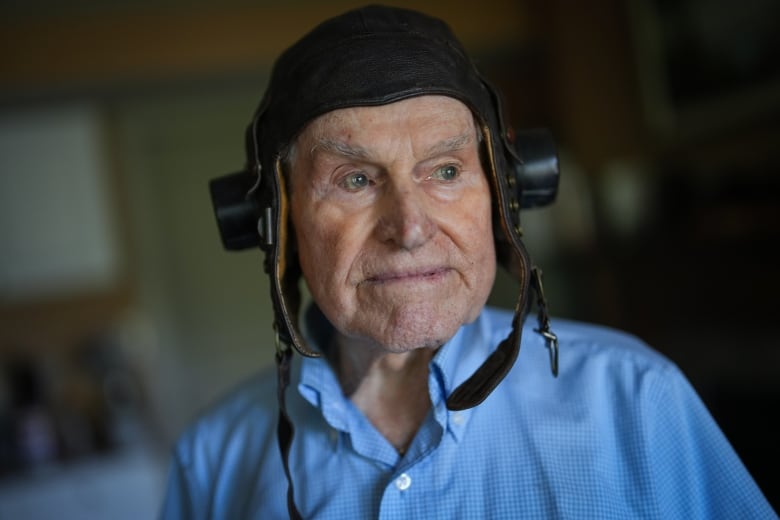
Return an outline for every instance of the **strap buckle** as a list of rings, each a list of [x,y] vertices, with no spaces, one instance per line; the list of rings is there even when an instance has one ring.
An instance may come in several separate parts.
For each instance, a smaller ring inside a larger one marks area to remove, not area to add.
[[[540,327],[534,330],[545,338],[546,344],[549,351],[550,366],[553,377],[557,377],[558,373],[559,357],[559,347],[557,335],[553,333],[550,327],[550,323],[547,306],[547,301],[544,294],[542,279],[542,270],[535,266],[532,269],[533,286],[537,294],[538,322]]]

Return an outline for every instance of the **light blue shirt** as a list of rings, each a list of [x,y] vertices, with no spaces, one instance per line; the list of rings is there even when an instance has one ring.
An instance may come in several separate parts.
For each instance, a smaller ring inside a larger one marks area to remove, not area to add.
[[[511,313],[487,308],[474,323],[465,326],[437,352],[431,364],[429,387],[432,409],[405,455],[401,457],[341,391],[333,371],[324,360],[295,357],[287,402],[295,433],[290,458],[297,506],[304,518],[353,519],[470,519],[563,518],[759,519],[778,518],[684,376],[674,364],[633,337],[609,329],[558,320],[551,322],[560,343],[560,373],[553,379],[543,338],[533,331],[533,319],[525,326],[519,358],[508,376],[481,405],[466,411],[447,411],[445,397],[469,376],[509,332]],[[271,370],[249,381],[192,426],[178,441],[170,468],[169,485],[162,518],[259,519],[287,518],[286,500],[287,484],[276,439],[277,408],[275,372]]]

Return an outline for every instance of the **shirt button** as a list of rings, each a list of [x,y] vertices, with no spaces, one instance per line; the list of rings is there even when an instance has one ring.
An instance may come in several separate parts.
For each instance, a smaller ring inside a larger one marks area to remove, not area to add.
[[[404,491],[411,486],[411,479],[409,475],[403,472],[395,481],[396,488],[400,491]]]
[[[451,418],[454,425],[459,426],[463,424],[465,419],[464,418],[463,414],[460,412],[454,412]]]

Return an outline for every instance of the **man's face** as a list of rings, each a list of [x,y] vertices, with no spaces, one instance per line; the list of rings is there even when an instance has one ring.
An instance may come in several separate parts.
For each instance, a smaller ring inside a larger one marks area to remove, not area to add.
[[[315,302],[339,332],[351,338],[371,341],[391,352],[401,352],[420,347],[437,347],[452,337],[460,326],[475,319],[486,301],[494,281],[496,265],[492,231],[490,188],[479,159],[477,131],[470,110],[458,100],[441,96],[422,96],[381,106],[340,109],[321,116],[308,125],[296,141],[291,161],[291,212],[303,274]]]

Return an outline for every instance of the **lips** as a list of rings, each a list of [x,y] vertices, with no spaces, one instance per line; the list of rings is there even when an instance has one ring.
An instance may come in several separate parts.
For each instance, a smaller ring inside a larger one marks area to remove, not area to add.
[[[418,282],[431,281],[439,278],[449,272],[452,268],[442,267],[428,268],[408,270],[383,272],[369,277],[365,279],[365,283],[378,284],[382,284],[398,282]]]

